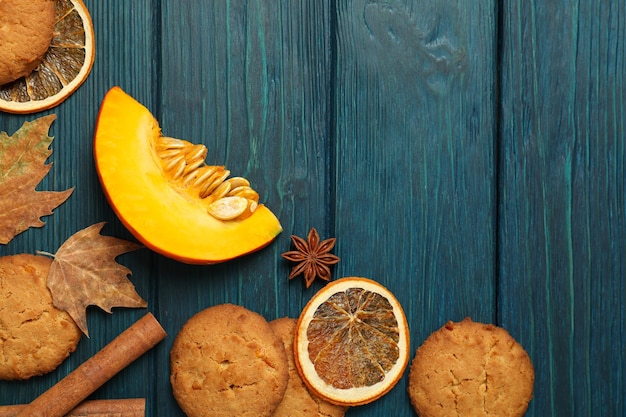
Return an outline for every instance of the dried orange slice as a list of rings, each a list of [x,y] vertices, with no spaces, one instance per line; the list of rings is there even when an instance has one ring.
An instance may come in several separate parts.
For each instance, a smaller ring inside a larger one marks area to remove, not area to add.
[[[55,0],[56,17],[53,38],[47,52],[38,67],[28,75],[10,83],[0,86],[0,110],[11,113],[25,114],[44,110],[58,105],[68,97],[85,81],[91,70],[95,58],[94,31],[90,14],[81,0]]]
[[[299,317],[294,342],[294,353],[296,366],[303,380],[311,390],[321,397],[335,404],[353,406],[369,403],[388,393],[402,377],[408,363],[410,345],[408,324],[402,307],[393,294],[378,282],[366,278],[346,277],[337,280],[323,287],[307,304]]]

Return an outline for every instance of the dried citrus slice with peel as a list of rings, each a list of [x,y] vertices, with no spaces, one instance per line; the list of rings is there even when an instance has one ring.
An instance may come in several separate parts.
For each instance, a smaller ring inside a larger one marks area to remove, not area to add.
[[[5,112],[23,114],[36,112],[51,108],[59,104],[67,98],[85,81],[91,70],[95,56],[94,28],[90,15],[82,0],[55,0],[56,17],[54,31],[54,36],[43,60],[31,74],[10,83],[0,86],[0,110]]]
[[[410,338],[407,320],[401,305],[392,293],[378,282],[362,277],[345,277],[328,284],[312,297],[300,315],[294,340],[294,353],[296,365],[302,378],[309,388],[318,395],[335,404],[353,406],[369,403],[388,393],[402,377],[408,363],[410,346]]]

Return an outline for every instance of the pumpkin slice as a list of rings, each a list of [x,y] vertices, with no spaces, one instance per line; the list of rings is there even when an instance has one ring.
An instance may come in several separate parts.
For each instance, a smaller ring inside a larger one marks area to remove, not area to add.
[[[208,264],[226,261],[255,251],[269,244],[282,230],[279,220],[268,208],[258,202],[259,194],[251,188],[246,178],[236,177],[228,178],[230,172],[222,166],[210,166],[205,163],[206,147],[185,141],[163,136],[157,121],[148,109],[118,87],[114,87],[106,93],[101,105],[94,138],[94,155],[97,173],[107,199],[118,217],[128,230],[147,247],[167,257],[189,264]]]

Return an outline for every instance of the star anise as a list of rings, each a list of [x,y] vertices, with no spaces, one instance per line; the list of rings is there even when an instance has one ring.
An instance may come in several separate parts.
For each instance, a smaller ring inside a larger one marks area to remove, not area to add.
[[[340,258],[330,253],[336,242],[336,238],[331,238],[321,241],[318,233],[315,228],[311,228],[309,232],[306,240],[300,237],[292,235],[291,239],[297,250],[285,252],[281,255],[283,258],[293,262],[299,262],[292,269],[288,279],[292,279],[298,275],[303,274],[306,288],[310,287],[316,277],[329,282],[331,278],[330,266],[339,262]]]

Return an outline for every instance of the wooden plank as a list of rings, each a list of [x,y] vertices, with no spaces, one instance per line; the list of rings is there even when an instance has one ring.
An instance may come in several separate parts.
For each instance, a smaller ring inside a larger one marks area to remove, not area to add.
[[[166,134],[206,145],[209,151],[208,163],[226,166],[232,174],[247,177],[261,196],[261,200],[278,216],[285,231],[273,243],[261,251],[225,264],[200,267],[185,266],[159,257],[153,266],[159,289],[158,299],[165,327],[172,330],[172,337],[165,341],[167,349],[159,351],[160,364],[169,363],[169,348],[177,331],[191,315],[209,306],[226,302],[240,304],[263,315],[268,320],[284,316],[297,317],[314,289],[304,292],[303,283],[287,279],[291,265],[280,258],[280,253],[291,249],[289,234],[305,234],[310,226],[325,228],[328,202],[325,164],[328,159],[327,107],[329,86],[329,1],[307,1],[272,2],[257,1],[196,2],[162,1],[162,34],[161,109],[158,116]],[[182,414],[171,395],[158,395],[155,402],[159,415],[178,416]],[[168,366],[156,367],[155,391],[161,393],[171,392]]]
[[[40,250],[54,253],[66,239],[74,233],[97,222],[106,221],[102,234],[131,239],[129,233],[123,228],[104,199],[93,165],[92,140],[98,109],[103,95],[112,85],[121,84],[130,93],[149,105],[154,102],[152,61],[154,53],[153,25],[156,2],[122,2],[118,4],[86,0],[85,4],[90,12],[94,23],[96,44],[96,56],[92,72],[84,84],[62,104],[50,111],[22,116],[0,113],[0,129],[12,133],[27,120],[32,120],[45,114],[54,113],[58,116],[49,133],[55,138],[51,146],[53,153],[49,160],[54,166],[38,188],[40,190],[63,190],[75,186],[72,196],[50,216],[44,218],[46,225],[39,229],[31,229],[18,236],[6,246],[0,246],[0,255],[31,253]],[[116,309],[112,316],[97,309],[90,308],[88,314],[90,337],[81,340],[76,351],[56,370],[47,375],[22,382],[0,380],[0,404],[27,404],[99,350],[131,324],[145,314],[146,310]],[[145,359],[133,364],[96,393],[93,397],[110,398],[147,397],[152,389],[144,384],[137,384],[137,380],[150,380],[152,364],[151,353]],[[148,270],[149,264],[144,257],[149,256],[146,250],[123,256],[117,259],[133,271],[132,279],[141,295],[153,306],[151,276]]]
[[[396,294],[406,310],[414,350],[432,332],[451,320],[458,321],[469,315],[476,321],[495,321],[495,134],[495,2],[394,2],[337,2],[336,19],[337,41],[333,122],[335,165],[330,168],[335,185],[334,234],[338,236],[337,253],[343,260],[337,265],[338,276],[361,275],[380,281]],[[372,404],[350,411],[351,415],[412,416],[404,379],[388,395]]]
[[[517,336],[530,353],[536,368],[535,396],[528,415],[624,415],[624,347],[626,339],[625,284],[626,227],[624,182],[626,149],[626,30],[626,7],[623,1],[584,1],[526,2],[504,1],[503,6],[502,39],[501,186],[499,241],[500,245],[498,301],[499,322]]]

